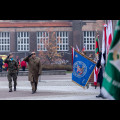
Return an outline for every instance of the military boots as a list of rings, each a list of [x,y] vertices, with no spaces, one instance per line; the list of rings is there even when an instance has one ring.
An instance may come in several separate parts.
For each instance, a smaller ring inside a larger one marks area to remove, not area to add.
[[[16,91],[16,86],[14,86],[14,91]]]
[[[9,89],[9,92],[12,92],[12,89]]]

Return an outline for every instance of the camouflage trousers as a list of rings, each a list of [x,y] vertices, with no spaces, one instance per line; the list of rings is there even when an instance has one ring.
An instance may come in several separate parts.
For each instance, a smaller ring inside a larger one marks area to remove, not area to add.
[[[17,85],[17,73],[8,73],[7,77],[8,79],[9,85],[9,89],[12,89],[12,79],[13,77],[14,85],[14,89]]]
[[[31,83],[32,91],[36,91],[37,89],[38,81],[36,82],[33,77],[33,81]]]

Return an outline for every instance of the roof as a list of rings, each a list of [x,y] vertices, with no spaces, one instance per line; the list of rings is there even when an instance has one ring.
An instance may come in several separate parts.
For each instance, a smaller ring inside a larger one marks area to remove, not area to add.
[[[70,22],[0,22],[0,26],[1,28],[5,28],[8,27],[6,28],[10,27],[8,28],[15,27],[71,27],[72,25],[72,23]]]

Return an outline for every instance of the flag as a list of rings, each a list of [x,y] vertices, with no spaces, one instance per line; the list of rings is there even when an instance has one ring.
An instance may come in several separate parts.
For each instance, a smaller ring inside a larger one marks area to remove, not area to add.
[[[74,53],[74,47],[72,47],[72,63],[73,65]]]
[[[98,61],[99,48],[99,36],[97,32],[97,34],[95,44],[95,54]],[[94,85],[97,86],[98,73],[98,69],[99,68],[95,67],[94,72]]]
[[[85,51],[85,44],[82,50],[82,52]]]
[[[76,46],[77,51],[80,51],[77,45]]]
[[[108,55],[110,47],[113,37],[113,33],[112,24],[112,20],[108,20],[108,24],[107,33],[107,45],[106,49],[107,47],[106,54],[107,54],[106,57],[108,57]]]
[[[103,67],[105,67],[106,59],[106,43],[107,37],[106,32],[107,28],[106,30],[107,26],[107,23],[106,25],[105,23],[103,32],[102,45],[102,52],[101,63]]]
[[[99,37],[98,39],[99,36],[97,34],[96,38],[95,47],[95,54],[99,54],[99,41],[98,43]]]
[[[118,22],[115,28],[113,40],[111,44],[108,56],[107,63],[105,67],[105,71],[103,77],[102,89],[101,90],[103,95],[109,99],[114,100],[120,100],[120,20],[118,20]]]
[[[95,67],[94,72],[94,85],[97,86],[98,73],[98,69],[99,68]]]
[[[72,79],[73,81],[74,82],[83,87],[84,88],[87,84],[94,69],[96,64],[95,62],[86,56],[79,52],[75,49],[74,52],[73,67]]]

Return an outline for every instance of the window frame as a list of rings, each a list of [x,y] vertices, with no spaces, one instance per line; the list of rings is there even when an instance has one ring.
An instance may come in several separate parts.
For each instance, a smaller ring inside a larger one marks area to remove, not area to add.
[[[30,51],[30,33],[29,32],[23,31],[22,32],[17,32],[17,51]],[[20,45],[20,49],[18,49]],[[23,49],[21,49],[23,45]],[[26,50],[25,50],[25,46],[26,46]],[[18,42],[20,42],[19,44]],[[25,35],[25,34],[27,34]],[[20,41],[19,40],[20,40]],[[26,41],[26,42],[25,42]],[[28,48],[28,49],[27,48]]]
[[[95,31],[83,31],[83,46],[85,46],[85,51],[95,51]],[[90,35],[91,34],[93,35]],[[90,48],[91,48],[91,49],[90,50]]]
[[[45,44],[48,39],[48,45],[49,43],[49,32],[45,31],[39,31],[37,32],[36,32],[37,46],[37,51],[47,51],[47,48],[45,46],[44,41],[45,39]],[[41,47],[40,48],[39,50],[39,45],[40,46],[43,46]],[[44,34],[46,36],[43,36]],[[43,42],[40,41],[41,39],[42,41]],[[42,36],[40,36],[41,34]],[[38,43],[38,41],[39,41],[39,42]]]
[[[57,31],[56,34],[56,46],[58,46],[57,51],[69,51],[69,32],[67,31]],[[60,39],[59,41],[58,43],[58,39]],[[59,42],[62,41],[62,43]],[[64,42],[63,43],[63,41],[64,41]]]
[[[0,46],[0,52],[9,52],[10,50],[10,32],[6,32],[8,31],[4,32],[0,32],[0,44],[1,48]],[[2,48],[3,48],[3,49],[2,50]],[[6,50],[5,51],[5,49],[6,49]]]

